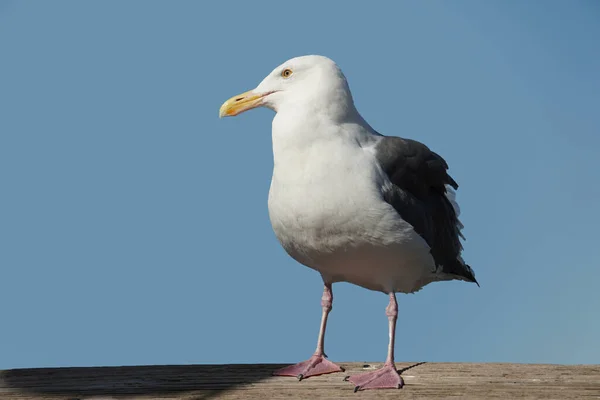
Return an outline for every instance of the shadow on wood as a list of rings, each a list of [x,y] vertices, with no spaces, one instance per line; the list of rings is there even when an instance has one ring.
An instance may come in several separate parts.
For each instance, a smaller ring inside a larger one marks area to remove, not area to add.
[[[285,365],[238,364],[240,365],[180,365],[64,368],[41,368],[0,371],[0,392],[17,392],[22,395],[28,393],[42,395],[53,398],[81,399],[96,396],[151,395],[155,397],[184,392],[201,391],[193,399],[208,399],[221,392],[233,389],[238,386],[251,385],[272,376],[272,371]],[[32,396],[33,400],[44,396]]]

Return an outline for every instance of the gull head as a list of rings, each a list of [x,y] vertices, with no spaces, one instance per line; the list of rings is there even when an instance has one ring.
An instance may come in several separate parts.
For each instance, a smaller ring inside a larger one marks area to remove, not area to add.
[[[254,108],[261,107],[269,108],[278,113],[290,110],[303,110],[308,113],[326,111],[331,114],[340,113],[354,109],[352,97],[345,76],[335,62],[325,56],[309,55],[290,59],[277,67],[263,79],[256,88],[232,97],[223,104],[219,111],[219,117],[235,116]]]

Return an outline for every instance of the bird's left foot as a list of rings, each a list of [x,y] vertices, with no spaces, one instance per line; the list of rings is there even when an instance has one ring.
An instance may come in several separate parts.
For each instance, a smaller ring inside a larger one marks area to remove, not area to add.
[[[326,359],[324,355],[314,354],[309,360],[301,362],[297,364],[285,367],[274,372],[273,375],[278,376],[293,376],[301,380],[309,377],[338,372],[342,372],[345,370],[336,364]]]
[[[356,392],[360,390],[389,388],[399,389],[404,386],[404,382],[402,378],[398,373],[394,364],[395,363],[387,363],[381,368],[374,371],[351,376],[346,377],[345,380],[352,382],[355,386],[354,391]]]

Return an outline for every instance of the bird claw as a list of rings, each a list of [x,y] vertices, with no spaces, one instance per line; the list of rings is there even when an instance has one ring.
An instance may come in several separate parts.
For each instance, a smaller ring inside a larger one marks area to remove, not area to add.
[[[390,363],[377,370],[361,374],[348,377],[344,380],[355,383],[354,392],[361,390],[388,388],[395,388],[399,389],[403,387],[404,383],[402,378],[398,373],[393,363]]]
[[[310,359],[297,364],[285,367],[277,371],[273,372],[273,375],[278,376],[290,376],[295,377],[300,381],[308,378],[312,376],[316,376],[331,373],[344,371],[340,366],[328,360],[322,355],[313,355]]]

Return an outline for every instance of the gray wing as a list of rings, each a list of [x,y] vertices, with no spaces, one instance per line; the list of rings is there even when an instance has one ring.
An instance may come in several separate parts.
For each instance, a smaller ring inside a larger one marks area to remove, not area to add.
[[[384,193],[384,199],[391,204],[404,220],[412,225],[415,230],[429,245],[436,265],[442,268],[443,272],[460,279],[477,283],[473,271],[461,258],[462,247],[460,230],[462,226],[447,195],[447,185],[458,190],[458,185],[447,172],[448,166],[445,160],[422,143],[405,138],[382,136],[376,147],[376,155],[382,169],[394,185]]]

